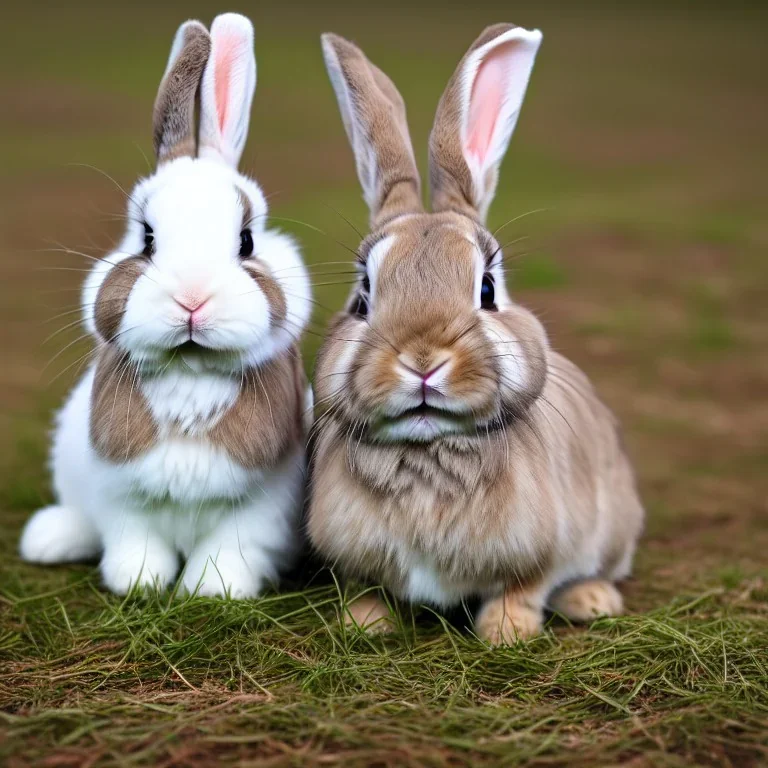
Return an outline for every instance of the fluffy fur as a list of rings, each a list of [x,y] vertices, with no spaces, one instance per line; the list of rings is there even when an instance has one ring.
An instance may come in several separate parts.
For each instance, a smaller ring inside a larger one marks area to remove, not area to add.
[[[484,599],[475,630],[490,643],[507,643],[539,632],[546,604],[577,620],[621,611],[621,596],[612,584],[628,575],[643,516],[630,463],[623,449],[616,421],[580,370],[549,347],[544,329],[534,315],[511,300],[506,290],[500,246],[482,222],[496,186],[497,172],[516,122],[541,34],[499,24],[484,31],[461,62],[440,103],[429,146],[433,213],[422,210],[402,103],[392,84],[354,45],[335,36],[324,37],[325,55],[371,210],[372,232],[360,245],[360,277],[345,312],[335,318],[317,360],[315,383],[317,402],[308,527],[313,546],[342,573],[384,586],[400,599],[449,607],[472,595]],[[358,624],[387,628],[385,607],[367,603],[350,614]]]
[[[45,564],[100,556],[103,581],[112,592],[124,593],[136,585],[164,587],[174,582],[183,560],[182,588],[208,595],[254,596],[292,562],[300,543],[298,518],[303,498],[305,411],[308,398],[297,342],[310,313],[310,285],[296,245],[288,236],[266,229],[267,206],[260,188],[236,169],[245,142],[255,77],[252,26],[244,17],[228,13],[215,19],[210,35],[200,22],[186,22],[177,33],[154,110],[157,172],[136,185],[128,201],[128,227],[118,249],[94,266],[83,288],[84,323],[98,345],[95,363],[73,391],[56,422],[51,464],[57,505],[35,513],[23,532],[20,548],[24,559]],[[194,102],[200,91],[202,157],[195,143]]]

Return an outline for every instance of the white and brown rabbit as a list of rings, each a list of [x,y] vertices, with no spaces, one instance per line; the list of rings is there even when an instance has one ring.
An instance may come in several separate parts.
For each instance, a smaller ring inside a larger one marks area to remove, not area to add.
[[[622,597],[613,582],[628,576],[643,517],[631,466],[623,450],[616,422],[579,369],[551,349],[537,317],[511,300],[506,290],[500,245],[483,224],[497,184],[498,169],[515,126],[542,33],[503,24],[486,29],[463,58],[439,104],[429,146],[432,213],[425,212],[402,99],[392,82],[354,44],[332,34],[323,36],[324,55],[371,213],[371,234],[359,245],[359,278],[344,313],[334,318],[315,367],[316,417],[308,528],[314,548],[345,575],[384,587],[400,599],[448,607],[474,595],[483,601],[475,623],[478,635],[493,644],[508,643],[540,633],[547,606],[579,621],[622,612]],[[348,618],[373,631],[390,627],[387,608],[379,598],[364,597],[350,607]]]
[[[300,516],[305,471],[303,415],[306,385],[296,341],[310,313],[310,285],[297,248],[291,238],[266,228],[267,203],[258,185],[238,172],[237,165],[246,140],[256,73],[251,22],[237,14],[216,17],[210,32],[198,21],[185,22],[177,32],[154,108],[155,173],[135,186],[129,198],[127,230],[117,250],[95,264],[83,288],[83,321],[97,343],[95,362],[73,391],[57,420],[51,458],[56,505],[38,511],[27,523],[20,544],[22,558],[36,563],[58,563],[99,556],[105,586],[123,594],[135,585],[165,587],[176,579],[181,558],[186,559],[181,587],[207,595],[253,596],[291,562],[300,546]],[[195,104],[199,94],[200,127],[195,126]]]

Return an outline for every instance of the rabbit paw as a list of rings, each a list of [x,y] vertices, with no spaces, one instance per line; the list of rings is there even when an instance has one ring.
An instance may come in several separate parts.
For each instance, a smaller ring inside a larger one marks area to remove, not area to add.
[[[82,513],[64,506],[50,506],[36,512],[25,526],[20,543],[21,558],[28,562],[47,564],[81,561],[96,557],[101,549],[101,540],[93,525]]]
[[[623,599],[621,593],[611,582],[602,580],[591,580],[576,583],[561,590],[554,594],[550,602],[553,610],[576,622],[589,622],[600,616],[615,616],[623,614]]]
[[[182,586],[186,592],[206,597],[229,597],[235,599],[247,599],[257,597],[261,592],[264,581],[260,559],[254,556],[248,559],[248,553],[219,550],[215,557],[203,552],[193,553],[186,566],[182,579]]]
[[[512,645],[519,641],[529,639],[541,633],[543,628],[543,615],[541,610],[527,604],[518,597],[503,596],[488,602],[481,610],[475,623],[475,630],[479,637],[494,646],[505,645]]]
[[[147,541],[142,546],[109,548],[105,551],[101,564],[101,571],[105,586],[114,593],[124,595],[136,588],[154,588],[160,590],[165,589],[175,578],[178,568],[178,561],[175,552],[160,542]]]
[[[344,622],[347,627],[359,628],[370,635],[387,634],[393,631],[395,627],[388,605],[380,598],[374,595],[364,595],[345,607],[344,612]]]

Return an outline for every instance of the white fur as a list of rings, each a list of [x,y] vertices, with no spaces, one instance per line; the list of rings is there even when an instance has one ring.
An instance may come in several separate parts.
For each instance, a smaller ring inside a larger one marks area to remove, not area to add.
[[[408,578],[406,584],[404,597],[407,601],[418,604],[422,603],[444,607],[449,607],[458,604],[466,593],[466,586],[449,583],[447,579],[440,573],[440,569],[417,554],[409,552],[407,556],[410,560],[408,567]]]
[[[107,588],[122,594],[135,585],[167,587],[177,576],[181,556],[187,560],[181,586],[208,595],[254,596],[291,563],[301,541],[298,530],[305,469],[303,447],[269,470],[245,468],[207,436],[237,397],[244,371],[286,353],[298,339],[311,313],[310,283],[294,240],[266,228],[267,203],[259,187],[233,167],[242,148],[256,72],[248,69],[252,51],[242,46],[253,38],[248,20],[229,14],[214,21],[213,47],[221,53],[222,45],[236,45],[239,65],[233,66],[226,120],[218,135],[218,154],[209,150],[207,158],[180,158],[160,166],[155,174],[137,184],[130,196],[127,230],[117,250],[95,264],[85,283],[82,296],[85,327],[101,343],[95,322],[95,303],[101,285],[114,265],[144,250],[144,221],[152,227],[156,247],[145,273],[133,284],[114,344],[129,355],[143,375],[136,381],[158,427],[158,441],[142,455],[122,463],[107,461],[94,451],[89,430],[94,368],[79,381],[57,419],[51,458],[56,505],[39,510],[27,524],[19,546],[23,559],[42,563],[65,562],[102,555],[101,570]],[[288,320],[274,327],[267,298],[243,266],[239,253],[243,217],[242,194],[249,200],[255,259],[281,284],[286,300]],[[188,313],[173,298],[190,296],[207,300],[191,332]],[[183,356],[176,348],[191,337],[211,351],[211,356]],[[184,24],[174,40],[169,67],[179,54]],[[215,70],[205,70],[210,88],[215,88]]]
[[[187,315],[173,297],[202,293],[208,300],[201,312],[201,325],[191,338],[206,347],[233,351],[235,358],[219,362],[230,371],[267,361],[294,344],[311,315],[311,291],[308,277],[295,242],[284,234],[266,229],[267,208],[263,193],[254,182],[221,163],[203,159],[182,158],[161,167],[155,175],[139,183],[133,191],[129,211],[132,221],[117,251],[95,265],[84,286],[83,303],[87,330],[96,335],[94,317],[97,292],[113,265],[143,250],[144,230],[140,222],[147,221],[153,229],[156,250],[149,265],[132,290],[116,343],[145,366],[162,366],[168,362],[168,351],[189,338]],[[287,307],[287,320],[277,328],[271,327],[268,300],[243,267],[238,254],[243,213],[237,189],[248,195],[254,219],[250,224],[254,241],[254,255],[267,266],[284,291]]]
[[[118,465],[97,457],[89,439],[90,394],[93,380],[93,370],[81,380],[59,416],[52,453],[54,483],[59,506],[42,509],[27,523],[20,546],[23,559],[43,563],[66,562],[90,558],[103,552],[101,569],[106,587],[118,593],[125,593],[134,585],[166,587],[175,579],[179,566],[179,554],[188,559],[182,585],[191,592],[200,581],[203,594],[230,594],[234,597],[253,597],[290,564],[299,546],[298,521],[304,482],[304,451],[289,456],[282,465],[267,472],[245,469],[229,457],[223,449],[211,447],[203,437],[167,438],[135,460]],[[201,414],[208,412],[208,403],[200,397]]]
[[[211,54],[201,82],[200,156],[214,159],[233,167],[237,166],[247,138],[251,104],[256,83],[256,63],[253,48],[254,33],[252,25],[248,19],[241,15],[232,13],[218,15],[211,27]],[[222,79],[228,80],[226,89],[220,88]],[[219,95],[226,92],[226,100],[222,102]]]
[[[428,442],[442,436],[453,434],[461,434],[467,432],[467,427],[458,421],[438,415],[420,415],[404,417],[385,424],[378,428],[376,432],[377,438],[383,441],[396,442],[408,441],[415,442]]]
[[[516,392],[523,392],[529,388],[530,374],[530,368],[520,341],[507,327],[497,321],[492,314],[482,313],[480,317],[486,335],[494,346],[501,377],[501,388]]]
[[[387,235],[380,240],[371,248],[366,261],[365,270],[369,280],[371,288],[370,303],[372,309],[376,299],[378,276],[381,266],[396,241],[396,235]]]

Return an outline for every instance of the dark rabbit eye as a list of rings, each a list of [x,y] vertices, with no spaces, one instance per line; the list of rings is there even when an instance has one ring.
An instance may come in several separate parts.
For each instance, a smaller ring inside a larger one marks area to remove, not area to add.
[[[368,311],[368,303],[366,298],[361,294],[356,297],[356,298],[352,308],[352,314],[359,318],[363,319],[367,317]]]
[[[240,234],[240,247],[239,254],[241,258],[246,259],[253,255],[254,245],[252,234],[250,229],[243,229]]]
[[[486,273],[483,277],[481,288],[481,308],[485,310],[496,311],[497,307],[495,303],[495,288],[493,279],[490,274]]]
[[[366,274],[363,278],[361,285],[361,292],[356,296],[351,309],[351,314],[362,319],[367,318],[369,306],[368,305],[370,293],[370,282],[369,278]]]
[[[153,229],[145,222],[143,223],[144,231],[144,244],[143,255],[150,258],[154,252],[154,236]]]

